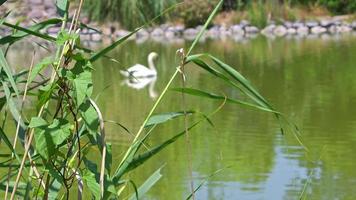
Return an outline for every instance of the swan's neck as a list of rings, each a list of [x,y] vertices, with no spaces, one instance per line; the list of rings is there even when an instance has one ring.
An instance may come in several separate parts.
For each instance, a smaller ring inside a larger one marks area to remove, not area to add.
[[[149,94],[151,98],[155,99],[158,95],[154,88],[155,87],[156,79],[154,79],[149,85],[148,92],[149,90]]]
[[[153,61],[153,57],[151,56],[149,56],[148,59],[148,65],[151,70],[156,71],[156,69]]]

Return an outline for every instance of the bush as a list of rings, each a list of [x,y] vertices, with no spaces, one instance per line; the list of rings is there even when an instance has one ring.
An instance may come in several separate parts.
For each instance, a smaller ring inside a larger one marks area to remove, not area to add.
[[[92,19],[99,21],[111,20],[119,22],[123,26],[130,29],[135,28],[142,25],[146,22],[162,13],[165,9],[177,3],[177,0],[148,0],[144,1],[140,0],[87,0],[84,8],[87,13],[90,17]],[[160,23],[164,22],[167,16],[162,16],[156,21]]]
[[[218,2],[218,0],[193,0],[195,1],[190,0],[186,0],[184,4],[178,11],[178,12],[177,16],[183,19],[184,23],[187,27],[194,27],[198,25],[202,25],[208,17],[211,12],[215,6]]]
[[[356,1],[354,0],[320,0],[320,4],[327,7],[329,10],[335,13],[340,14],[350,13],[356,11]]]
[[[248,19],[251,23],[252,24],[260,28],[264,27],[266,26],[268,22],[267,11],[265,5],[262,3],[251,3],[249,6],[247,11],[248,15]]]

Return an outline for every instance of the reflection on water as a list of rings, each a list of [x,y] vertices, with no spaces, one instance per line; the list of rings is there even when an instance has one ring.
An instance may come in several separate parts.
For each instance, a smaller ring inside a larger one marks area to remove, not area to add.
[[[194,184],[196,186],[214,171],[226,167],[222,172],[211,178],[207,182],[197,193],[197,199],[298,199],[306,185],[305,195],[309,199],[356,199],[354,188],[356,181],[356,117],[355,113],[356,97],[356,39],[347,37],[327,40],[320,39],[312,40],[287,40],[283,39],[269,40],[259,37],[248,42],[242,43],[227,41],[206,41],[198,46],[195,52],[208,52],[232,65],[245,75],[274,106],[299,126],[303,142],[309,151],[303,149],[291,134],[281,135],[277,121],[270,114],[251,110],[228,104],[212,118],[214,125],[204,124],[191,132]],[[105,119],[117,121],[127,126],[130,131],[135,133],[154,102],[150,97],[150,86],[160,93],[177,66],[176,50],[183,46],[187,47],[190,43],[176,44],[164,44],[150,41],[139,44],[129,42],[111,54],[120,64],[103,59],[95,64],[94,83],[96,93],[103,92],[99,100]],[[182,199],[189,195],[188,159],[185,141],[181,139],[134,172],[131,177],[138,185],[159,167],[166,163],[163,172],[163,177],[148,194],[147,199]],[[120,69],[139,63],[145,63],[147,53],[155,51],[161,56],[157,61],[157,79],[145,83],[142,90],[133,89],[135,82],[125,81],[120,74]],[[240,98],[241,94],[234,90],[230,90],[217,80],[193,66],[187,66],[187,85],[236,98]],[[124,131],[112,124],[107,124],[108,139],[113,143],[114,158],[118,163],[123,151],[133,138]],[[184,129],[183,121],[179,119],[156,128],[148,143],[152,147]],[[193,97],[187,97],[188,109],[194,109],[206,113],[213,112],[222,102]],[[181,96],[170,91],[156,112],[181,111]],[[176,80],[175,86],[180,87],[180,81]],[[198,118],[191,117],[191,122]],[[111,87],[103,90],[107,85]],[[122,85],[123,80],[127,86]]]

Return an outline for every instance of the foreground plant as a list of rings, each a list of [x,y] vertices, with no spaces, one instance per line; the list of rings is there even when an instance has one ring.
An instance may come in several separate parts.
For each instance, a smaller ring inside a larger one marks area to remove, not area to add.
[[[134,188],[134,192],[128,199],[140,198],[161,178],[160,167],[139,187],[126,175],[141,165],[182,136],[186,135],[189,142],[189,131],[200,123],[205,121],[221,107],[209,114],[201,116],[200,120],[193,122],[188,122],[188,114],[196,114],[185,109],[184,95],[193,95],[205,98],[220,100],[222,106],[226,103],[233,103],[273,113],[280,121],[284,117],[274,109],[240,73],[214,56],[207,54],[200,54],[192,55],[192,51],[224,1],[220,2],[211,14],[200,33],[187,51],[182,48],[179,52],[181,57],[180,64],[163,90],[139,129],[116,169],[112,168],[112,161],[111,145],[105,141],[105,133],[104,120],[98,106],[92,98],[93,83],[92,78],[93,63],[126,40],[141,28],[138,28],[109,46],[97,52],[81,47],[79,33],[81,27],[86,26],[79,22],[81,8],[83,4],[83,0],[79,2],[78,8],[70,20],[68,14],[69,0],[57,0],[57,6],[61,15],[61,19],[50,19],[27,28],[14,24],[7,23],[5,18],[1,19],[0,24],[13,29],[14,33],[0,39],[0,44],[6,45],[7,51],[13,43],[31,35],[55,44],[57,49],[53,56],[45,58],[40,62],[17,74],[12,74],[6,60],[6,55],[0,50],[1,85],[5,96],[1,98],[1,110],[6,117],[9,112],[17,127],[15,139],[12,143],[8,137],[14,133],[6,133],[2,127],[0,131],[0,137],[11,152],[6,160],[1,163],[8,172],[1,179],[5,194],[4,199],[13,199],[18,198],[69,199],[70,195],[78,194],[78,199],[82,199],[83,195],[98,199],[123,198],[123,192],[130,187]],[[227,87],[239,90],[249,98],[252,102],[247,102],[193,88],[185,88],[185,68],[189,63],[199,67],[220,80],[226,83]],[[144,145],[148,137],[153,134],[155,127],[177,117],[185,117],[185,128],[178,134],[162,143],[150,148]],[[183,111],[177,111],[158,114],[155,111],[179,74],[182,78],[182,87],[171,89],[181,94],[183,105]],[[24,113],[23,106],[17,103],[23,102],[30,91],[37,99],[36,108],[37,114],[27,118],[31,113]],[[41,29],[56,25],[61,22],[61,30],[55,38],[41,33]],[[52,75],[41,80],[42,72],[47,68],[52,68]],[[20,139],[23,150],[22,158],[14,148]],[[192,183],[191,193],[188,198],[194,197],[194,192],[202,186],[200,184],[196,189]],[[4,124],[11,123],[10,118],[4,117]],[[91,159],[93,155],[100,157],[100,161]],[[15,162],[20,168],[11,167]],[[19,86],[25,84],[23,89]],[[22,96],[22,101],[17,100]],[[174,6],[165,11],[171,10]]]

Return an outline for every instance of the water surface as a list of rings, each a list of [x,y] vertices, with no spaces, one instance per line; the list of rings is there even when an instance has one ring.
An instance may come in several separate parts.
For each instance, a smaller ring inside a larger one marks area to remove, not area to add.
[[[226,104],[212,119],[214,126],[206,122],[190,132],[191,153],[184,137],[169,147],[132,173],[129,177],[139,185],[160,166],[164,165],[162,178],[147,195],[147,199],[184,199],[190,194],[189,153],[193,158],[191,162],[194,185],[198,184],[215,171],[224,168],[221,172],[210,178],[196,194],[197,199],[298,199],[303,190],[308,199],[356,199],[354,188],[356,181],[356,117],[355,113],[356,97],[356,37],[340,37],[326,40],[320,39],[284,39],[268,40],[262,36],[246,42],[224,41],[206,41],[199,44],[195,53],[209,52],[239,70],[274,106],[278,110],[282,112],[299,127],[302,140],[308,151],[302,148],[291,133],[281,134],[278,121],[270,114],[230,104]],[[98,101],[105,119],[120,122],[132,132],[137,131],[154,102],[154,92],[160,92],[176,69],[178,60],[176,50],[182,47],[189,47],[190,42],[167,44],[151,41],[139,44],[131,41],[111,54],[120,64],[104,59],[95,63],[94,88],[96,94],[102,93]],[[146,57],[150,51],[156,51],[160,56],[157,62],[158,77],[154,84],[141,89],[134,89],[128,86],[120,75],[120,67],[128,67],[138,63],[147,64]],[[228,88],[220,81],[196,67],[189,64],[187,68],[187,86],[194,87],[235,98],[244,98],[239,92]],[[133,138],[120,127],[107,123],[107,139],[112,143],[115,160],[117,166],[124,151]],[[178,119],[156,128],[147,145],[154,146],[184,129],[184,120]],[[209,114],[214,111],[222,102],[188,96],[186,100],[186,108]],[[156,112],[182,111],[182,99],[180,94],[170,91]],[[197,115],[189,118],[190,124],[199,119]],[[177,79],[173,87],[180,87],[181,81]]]

